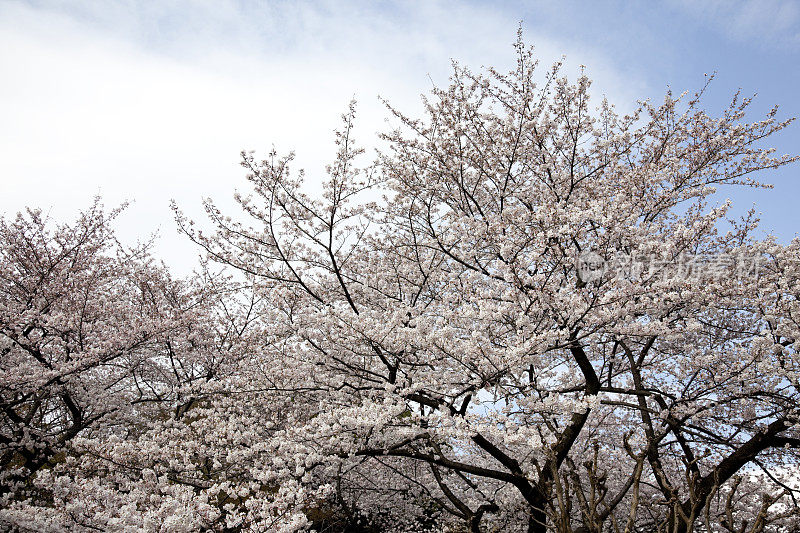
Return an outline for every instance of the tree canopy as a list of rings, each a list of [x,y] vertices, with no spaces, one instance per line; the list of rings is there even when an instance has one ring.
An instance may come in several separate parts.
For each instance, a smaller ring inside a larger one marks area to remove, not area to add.
[[[718,117],[703,109],[703,92],[638,102],[631,113],[619,114],[608,100],[590,103],[590,79],[583,73],[570,82],[558,64],[541,72],[532,50],[519,41],[513,71],[474,71],[456,64],[448,86],[431,90],[417,119],[388,106],[398,127],[380,136],[387,148],[370,162],[354,139],[355,103],[345,114],[320,195],[308,190],[290,155],[242,153],[251,192],[235,196],[242,213],[232,217],[207,200],[208,230],[175,208],[177,225],[205,254],[204,266],[190,279],[176,280],[143,249],[127,250],[116,243],[99,203],[72,225],[51,227],[36,210],[0,224],[0,522],[20,531],[468,531],[589,532],[791,531],[800,526],[800,373],[800,242],[757,237],[755,214],[728,221],[730,202],[718,202],[718,191],[730,186],[762,186],[758,172],[792,163],[797,157],[776,155],[764,140],[789,125],[773,110],[757,121],[745,117],[752,100],[736,95]]]

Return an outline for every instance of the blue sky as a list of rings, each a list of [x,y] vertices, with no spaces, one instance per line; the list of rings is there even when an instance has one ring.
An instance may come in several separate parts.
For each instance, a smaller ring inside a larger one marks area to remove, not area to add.
[[[167,203],[173,197],[191,214],[199,214],[200,197],[211,196],[228,206],[234,189],[246,185],[237,159],[240,149],[296,151],[299,165],[307,168],[312,182],[333,154],[331,132],[352,95],[359,100],[358,138],[369,147],[376,131],[386,128],[378,94],[411,113],[420,107],[418,95],[448,77],[451,57],[473,67],[510,65],[517,26],[521,20],[527,42],[534,44],[545,66],[565,53],[569,70],[585,64],[597,95],[604,94],[623,110],[639,98],[660,99],[669,85],[676,92],[701,88],[706,73],[718,72],[706,102],[711,113],[722,109],[739,86],[745,94],[759,93],[753,111],[762,112],[779,103],[781,117],[799,116],[800,2],[786,0],[625,2],[619,1],[459,2],[285,2],[183,1],[25,2],[0,0],[0,212],[8,215],[27,206],[39,206],[58,218],[70,217],[99,192],[109,205],[136,200],[119,222],[120,236],[129,242],[157,231],[161,234],[158,252],[177,269],[191,268],[197,251],[175,234]],[[776,189],[765,191],[731,190],[720,193],[733,198],[740,213],[755,203],[762,214],[762,227],[786,242],[800,231],[800,164],[763,175]],[[771,142],[780,152],[800,153],[800,124],[795,124]]]

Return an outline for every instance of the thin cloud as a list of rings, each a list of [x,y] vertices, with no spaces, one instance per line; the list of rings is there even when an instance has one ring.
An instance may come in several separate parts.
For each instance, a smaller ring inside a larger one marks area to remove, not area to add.
[[[702,2],[690,0],[673,0],[673,4],[690,15],[696,17],[713,26],[730,37],[742,41],[750,42],[757,46],[780,47],[800,47],[800,4],[792,0],[709,0]]]

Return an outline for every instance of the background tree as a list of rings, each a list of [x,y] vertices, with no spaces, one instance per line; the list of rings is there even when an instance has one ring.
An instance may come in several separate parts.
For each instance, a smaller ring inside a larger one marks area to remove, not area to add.
[[[167,420],[181,416],[201,399],[196,396],[197,385],[215,379],[221,371],[229,331],[215,337],[221,346],[210,344],[208,337],[216,332],[208,313],[216,287],[175,280],[148,255],[146,246],[131,250],[119,246],[110,227],[119,209],[106,214],[97,202],[74,223],[56,226],[34,210],[8,221],[0,220],[0,395],[0,499],[7,514],[0,513],[0,520],[22,529],[37,515],[47,524],[52,517],[39,506],[52,509],[58,498],[57,487],[42,480],[58,469],[95,477],[114,468],[112,461],[91,469],[77,468],[77,461],[91,457],[87,442],[132,442],[149,428],[150,419]],[[80,516],[97,512],[98,504],[83,506],[61,501],[73,523],[84,524]],[[119,485],[114,490],[125,493]]]

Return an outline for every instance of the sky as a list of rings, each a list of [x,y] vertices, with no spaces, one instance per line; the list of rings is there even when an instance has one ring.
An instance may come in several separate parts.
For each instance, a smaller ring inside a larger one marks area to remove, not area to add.
[[[178,272],[190,272],[200,252],[177,233],[168,202],[173,198],[191,217],[202,218],[201,198],[210,197],[231,212],[233,191],[248,189],[238,157],[241,150],[296,152],[296,166],[306,169],[312,187],[334,155],[333,132],[352,97],[358,100],[356,138],[366,147],[374,146],[376,133],[388,129],[387,113],[378,97],[413,115],[421,108],[419,95],[447,81],[453,59],[478,70],[481,66],[510,67],[514,59],[512,44],[521,23],[526,42],[533,45],[544,67],[565,55],[568,73],[585,64],[596,96],[605,96],[624,111],[640,99],[660,100],[668,88],[678,93],[702,88],[706,74],[717,72],[705,103],[710,113],[720,113],[739,87],[747,95],[756,94],[753,121],[778,103],[780,118],[800,116],[800,2],[789,0],[667,0],[660,2],[587,1],[473,2],[397,2],[113,1],[0,1],[0,215],[8,217],[27,207],[39,207],[57,221],[70,220],[99,194],[107,207],[132,202],[117,222],[118,237],[127,245],[158,234],[155,253]],[[763,174],[762,180],[775,185],[773,190],[727,189],[720,198],[731,197],[739,214],[755,204],[762,217],[762,228],[784,243],[800,233],[800,164]],[[769,142],[781,153],[800,154],[800,124],[794,124]]]

